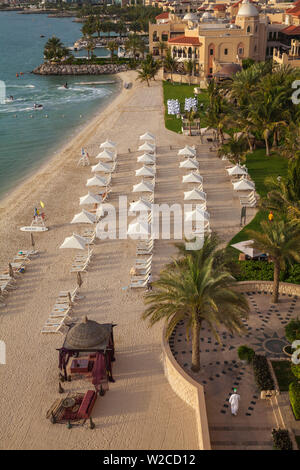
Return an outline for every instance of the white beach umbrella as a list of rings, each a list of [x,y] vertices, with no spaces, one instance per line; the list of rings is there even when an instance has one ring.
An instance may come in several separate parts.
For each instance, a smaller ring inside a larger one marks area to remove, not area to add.
[[[88,240],[85,238],[73,233],[73,235],[69,237],[66,237],[64,241],[60,247],[58,248],[63,249],[67,248],[70,249],[78,249],[85,250],[88,245]]]
[[[115,154],[107,150],[105,150],[101,152],[96,156],[96,160],[97,159],[108,161],[114,161],[115,155]]]
[[[239,175],[247,175],[247,170],[239,165],[236,165],[230,168],[227,168],[227,171],[230,176]]]
[[[155,151],[155,145],[151,144],[147,142],[137,148],[139,149],[137,150],[141,151],[150,152],[154,153]]]
[[[153,155],[151,155],[146,153],[136,159],[138,160],[137,161],[141,163],[154,164],[156,160],[156,157]]]
[[[189,158],[182,162],[180,162],[180,168],[191,169],[198,169],[199,167],[199,163],[195,160],[189,159]]]
[[[244,178],[237,182],[233,183],[233,189],[237,191],[246,190],[254,190],[255,188],[255,184],[252,182]]]
[[[194,188],[193,190],[186,192],[184,192],[184,200],[201,200],[205,201],[206,199],[206,193]]]
[[[231,246],[244,253],[252,258],[255,256],[260,256],[258,255],[264,254],[252,247],[253,243],[253,240],[248,240],[246,241],[241,242],[231,245]]]
[[[203,183],[203,177],[199,174],[192,172],[188,174],[184,176],[183,175],[182,182],[185,183]]]
[[[194,220],[209,221],[210,217],[210,216],[209,212],[206,211],[201,209],[197,206],[195,210],[188,212],[185,215],[185,220],[187,221]]]
[[[88,179],[86,185],[87,186],[89,187],[92,186],[106,187],[107,185],[107,180],[104,178],[97,175],[93,177]]]
[[[97,204],[98,204],[103,201],[101,197],[90,192],[88,192],[88,194],[82,197],[80,197],[80,205]]]
[[[140,198],[139,200],[131,203],[130,205],[129,212],[144,211],[151,211],[152,206],[150,202]]]
[[[103,149],[111,149],[115,150],[116,146],[116,143],[111,141],[107,139],[106,141],[100,144],[100,148]]]
[[[148,223],[143,221],[144,222],[136,222],[129,224],[128,229],[128,235],[134,236],[138,238],[139,237],[145,238],[149,237],[150,233],[150,227]]]
[[[193,157],[196,156],[196,150],[195,150],[191,148],[186,146],[185,148],[179,150],[178,153],[179,156]]]
[[[133,186],[133,191],[131,192],[154,192],[154,186],[150,183],[143,181]]]
[[[80,223],[88,223],[92,224],[96,222],[97,218],[95,214],[89,212],[83,209],[82,212],[79,213],[74,216],[71,222],[71,224]]]
[[[136,176],[143,176],[154,177],[156,172],[155,170],[149,167],[145,166],[144,166],[137,170],[136,171]]]
[[[201,135],[203,135],[208,131],[209,127],[204,127],[206,128],[201,128],[200,131]]]
[[[140,140],[149,141],[155,140],[155,136],[149,132],[147,131],[146,133],[140,136]]]
[[[98,172],[111,173],[112,169],[112,166],[113,165],[101,162],[100,162],[96,165],[93,165],[91,171],[94,172]]]

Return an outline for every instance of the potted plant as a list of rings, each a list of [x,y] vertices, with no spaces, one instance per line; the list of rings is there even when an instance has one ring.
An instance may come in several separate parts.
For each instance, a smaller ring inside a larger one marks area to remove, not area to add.
[[[255,354],[254,350],[246,345],[241,345],[238,349],[238,356],[239,358],[244,364],[251,363]]]
[[[286,338],[289,342],[291,344],[296,340],[300,340],[300,321],[297,317],[297,319],[292,319],[285,327],[285,334]],[[291,347],[291,345],[287,345],[283,347],[283,351],[287,356],[291,357],[293,353],[293,351]]]

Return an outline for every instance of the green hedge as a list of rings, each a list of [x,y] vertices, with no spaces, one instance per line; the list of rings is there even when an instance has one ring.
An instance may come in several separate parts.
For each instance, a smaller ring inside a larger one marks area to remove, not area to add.
[[[271,263],[264,261],[258,261],[248,260],[246,261],[237,261],[239,273],[236,277],[238,281],[257,280],[269,281],[273,281],[274,267],[273,263]],[[296,284],[300,284],[300,264],[296,264],[289,267],[284,271],[281,270],[280,281],[292,283]]]
[[[261,355],[254,355],[253,362],[253,368],[255,380],[258,387],[260,391],[265,390],[274,390],[275,388],[274,382],[271,373],[266,357]]]
[[[300,384],[297,382],[292,382],[289,387],[289,393],[290,403],[292,407],[294,414],[295,418],[300,421]]]
[[[249,363],[251,363],[255,354],[254,350],[246,345],[242,345],[237,349],[239,359],[241,360],[245,360]]]
[[[279,450],[293,450],[293,448],[291,440],[289,435],[288,430],[280,429],[273,429],[272,431],[273,443],[274,449]]]

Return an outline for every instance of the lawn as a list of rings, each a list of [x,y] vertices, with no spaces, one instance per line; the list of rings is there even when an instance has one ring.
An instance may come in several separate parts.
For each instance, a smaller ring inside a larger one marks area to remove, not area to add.
[[[180,103],[181,107],[181,112],[184,112],[184,106],[185,98],[195,97],[194,90],[195,85],[192,85],[176,83],[172,84],[171,82],[164,81],[163,84],[164,101],[165,109],[165,127],[170,130],[180,134],[181,130],[182,124],[181,119],[179,119],[173,115],[168,115],[167,110],[167,99],[178,99]],[[197,95],[199,105],[202,103],[204,104],[203,110],[199,111],[199,112],[201,121],[201,127],[205,127],[206,121],[205,111],[207,107],[208,103],[208,96],[206,91],[202,91],[201,94]],[[197,108],[200,110],[200,107]]]
[[[288,391],[289,389],[289,384],[294,381],[295,381],[295,377],[291,370],[291,361],[271,361],[274,372],[276,376],[280,391]]]

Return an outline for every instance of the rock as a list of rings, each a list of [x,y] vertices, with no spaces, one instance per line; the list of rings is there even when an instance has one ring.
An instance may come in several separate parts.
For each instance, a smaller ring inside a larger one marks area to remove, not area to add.
[[[105,64],[101,65],[95,64],[73,65],[67,64],[52,64],[44,63],[39,66],[35,69],[33,71],[34,74],[47,75],[92,75],[113,74],[121,72],[128,70],[127,64]]]

